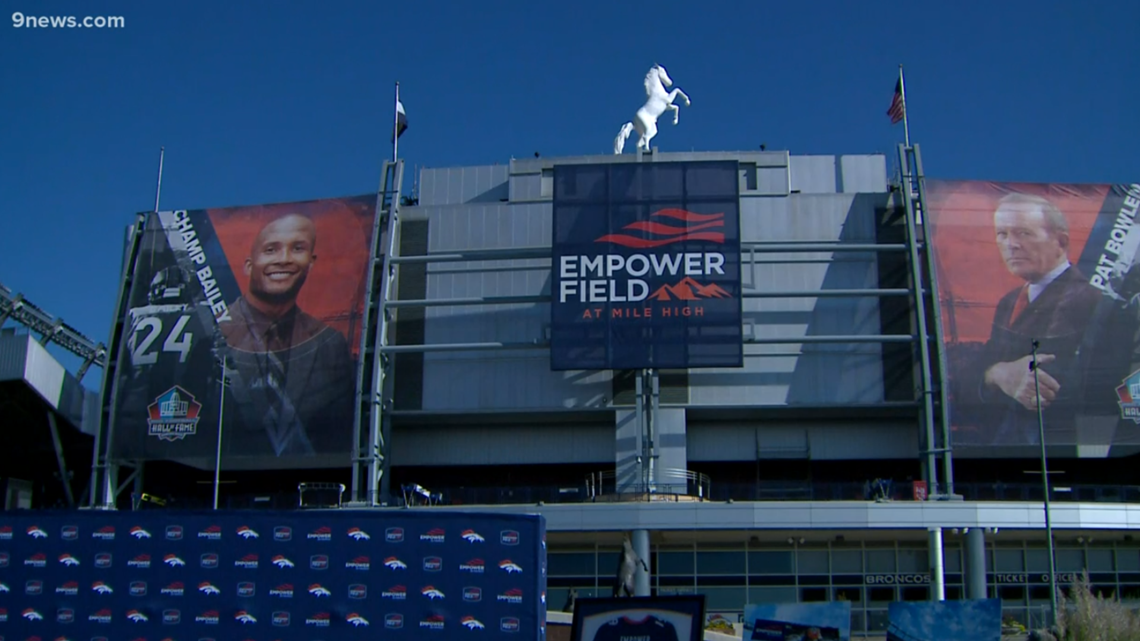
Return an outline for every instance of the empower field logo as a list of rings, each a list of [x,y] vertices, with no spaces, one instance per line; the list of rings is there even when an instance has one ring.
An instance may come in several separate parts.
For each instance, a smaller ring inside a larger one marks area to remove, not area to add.
[[[736,162],[687,162],[555,166],[551,345],[553,370],[717,367],[742,366],[739,211],[739,168]]]

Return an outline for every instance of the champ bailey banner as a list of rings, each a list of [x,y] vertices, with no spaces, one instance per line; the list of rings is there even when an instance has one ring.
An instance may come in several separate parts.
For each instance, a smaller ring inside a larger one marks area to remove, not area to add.
[[[224,209],[164,212],[148,216],[130,292],[116,391],[111,454],[113,458],[178,460],[201,467],[212,467],[216,447],[223,357],[227,364],[223,438],[223,467],[233,469],[346,466],[351,444],[361,312],[366,291],[375,196],[368,196]]]
[[[738,162],[702,162],[559,165],[554,168],[551,353],[553,370],[660,368],[739,367],[743,364],[741,314]]]
[[[1134,336],[1140,325],[1140,269],[1134,269],[1140,247],[1140,185],[1081,185],[927,181],[926,186],[946,349],[954,446],[1023,446],[1039,444],[1035,379],[1029,368],[1034,340],[1038,341],[1040,398],[1047,445],[1083,445],[1104,456],[1113,445],[1140,445],[1140,365]]]

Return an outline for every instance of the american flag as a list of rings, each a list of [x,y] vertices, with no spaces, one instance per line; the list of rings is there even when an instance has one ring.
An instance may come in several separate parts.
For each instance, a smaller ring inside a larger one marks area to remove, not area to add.
[[[890,107],[886,113],[891,119],[891,124],[896,124],[904,119],[905,115],[905,103],[902,90],[902,79],[900,78],[896,83],[895,92]]]

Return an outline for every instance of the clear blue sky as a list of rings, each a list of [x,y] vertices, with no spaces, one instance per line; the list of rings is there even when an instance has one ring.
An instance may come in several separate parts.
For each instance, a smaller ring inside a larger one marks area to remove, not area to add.
[[[161,209],[200,208],[360,194],[375,190],[382,160],[389,155],[394,85],[398,79],[411,125],[399,147],[408,164],[434,167],[506,162],[513,156],[609,153],[618,128],[645,99],[641,81],[648,67],[659,61],[694,101],[653,143],[663,150],[789,149],[793,154],[890,152],[903,135],[886,117],[899,63],[905,64],[912,139],[921,145],[928,177],[1112,183],[1140,181],[1140,1],[877,2],[581,1],[408,2],[0,0],[0,211],[0,281],[99,341],[106,341],[118,284],[124,230],[137,211],[152,209],[159,147],[167,147]],[[15,29],[10,15],[18,11],[28,15],[123,16],[123,29]]]

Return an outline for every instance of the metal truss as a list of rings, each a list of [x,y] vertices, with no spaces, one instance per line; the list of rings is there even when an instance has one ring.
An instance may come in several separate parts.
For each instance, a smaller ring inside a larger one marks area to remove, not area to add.
[[[82,359],[83,363],[76,373],[76,377],[81,381],[92,364],[104,369],[107,350],[104,344],[96,343],[75,329],[28,300],[22,294],[14,293],[0,282],[0,327],[8,318],[41,335],[40,343],[46,346],[49,342],[54,342]]]

